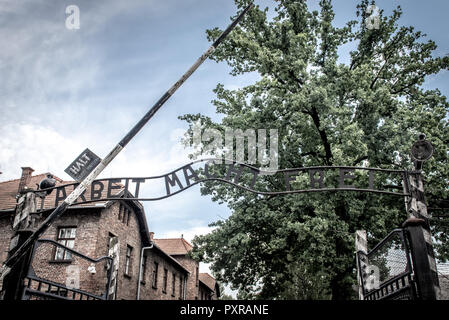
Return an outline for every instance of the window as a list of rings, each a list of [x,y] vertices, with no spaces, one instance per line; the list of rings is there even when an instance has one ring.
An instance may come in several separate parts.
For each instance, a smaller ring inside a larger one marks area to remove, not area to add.
[[[146,270],[146,262],[147,258],[145,255],[142,260],[141,271],[141,283],[144,284],[145,284]]]
[[[154,262],[154,267],[153,271],[152,284],[153,288],[155,288],[156,290],[157,286],[158,270],[158,263],[156,262]]]
[[[168,270],[164,268],[164,272],[163,285],[163,293],[166,293],[167,290]]]
[[[199,267],[196,267],[196,285],[198,288],[199,282]]]
[[[176,275],[174,272],[172,275],[172,295],[174,298],[175,294],[176,280]]]
[[[127,245],[126,257],[125,264],[125,275],[126,275],[130,276],[131,266],[131,258],[132,250],[133,248],[131,246]]]
[[[114,234],[110,233],[108,235],[107,251],[107,255],[110,256],[111,256],[112,252],[111,251],[111,247],[113,246],[112,242],[116,243],[116,242],[118,239]],[[111,267],[109,260],[107,260],[105,264],[105,269],[107,269]]]
[[[57,242],[69,248],[74,248],[74,244],[76,233],[76,228],[74,227],[64,227],[58,229]],[[72,259],[72,254],[66,250],[60,247],[56,247],[55,255],[54,259],[60,261],[68,261]]]
[[[111,268],[112,273],[111,278],[110,290],[108,300],[116,300],[117,290],[117,284],[118,266],[118,255],[120,246],[118,237],[111,233],[109,233],[108,249],[108,253],[107,255],[113,258],[112,264],[108,261],[105,265],[105,269]]]
[[[122,220],[123,206],[120,202],[119,209],[118,220],[120,221]]]
[[[179,298],[182,299],[183,297],[183,278],[184,277],[180,276],[179,285]]]
[[[118,220],[127,225],[129,225],[131,210],[124,204],[120,204],[119,209],[119,211]]]
[[[122,223],[125,223],[128,219],[128,210],[126,206],[123,206],[123,210]]]
[[[115,246],[118,246],[118,241],[119,243],[118,237],[111,233],[109,233],[108,236],[108,242],[107,247],[108,251],[108,255],[112,253],[112,252],[109,251]]]

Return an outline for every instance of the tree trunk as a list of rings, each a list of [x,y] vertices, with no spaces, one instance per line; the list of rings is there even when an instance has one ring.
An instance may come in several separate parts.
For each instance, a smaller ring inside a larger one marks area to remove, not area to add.
[[[353,259],[344,259],[345,265],[338,268],[336,273],[331,282],[331,286],[332,300],[350,300],[354,295],[354,290],[352,289],[352,285],[349,279],[353,270],[355,267],[353,264]],[[337,257],[351,257],[354,253],[354,248],[348,246],[346,242],[340,237],[344,236],[336,234],[336,253]],[[336,214],[340,219],[346,223],[349,218],[344,201],[345,200],[340,200],[337,205],[335,209]]]

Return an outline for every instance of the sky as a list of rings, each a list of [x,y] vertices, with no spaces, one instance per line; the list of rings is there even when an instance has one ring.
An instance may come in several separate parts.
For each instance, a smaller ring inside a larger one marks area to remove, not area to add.
[[[0,173],[0,182],[21,177],[21,167],[29,166],[35,169],[35,174],[50,172],[65,180],[72,180],[63,170],[87,147],[100,157],[104,157],[159,98],[193,63],[211,45],[207,40],[205,30],[213,27],[226,28],[237,10],[232,0],[124,0],[0,0]],[[200,113],[218,121],[221,117],[211,102],[215,97],[212,91],[219,82],[227,88],[238,88],[251,83],[258,79],[256,74],[234,77],[229,74],[230,68],[225,64],[207,60],[199,68],[104,171],[100,177],[147,176],[164,174],[191,161],[179,140],[188,127],[178,116],[189,113]],[[184,236],[189,242],[194,235],[205,234],[212,229],[207,225],[217,220],[227,218],[231,213],[225,204],[214,203],[209,196],[201,196],[198,185],[173,197],[155,202],[145,202],[145,207],[149,228],[159,238]],[[415,0],[377,0],[377,6],[389,13],[399,4],[405,12],[399,23],[414,26],[436,42],[438,55],[449,54],[449,21],[447,17],[449,2],[445,0],[427,2]],[[347,20],[355,18],[355,0],[335,1],[335,25],[342,26]],[[438,88],[448,96],[449,75],[447,71],[426,79],[426,89]],[[66,29],[66,7],[74,4],[80,9],[80,29]],[[256,5],[273,7],[275,0],[255,0]],[[340,51],[342,62],[348,62],[349,46]],[[310,7],[317,8],[317,1],[309,0]]]

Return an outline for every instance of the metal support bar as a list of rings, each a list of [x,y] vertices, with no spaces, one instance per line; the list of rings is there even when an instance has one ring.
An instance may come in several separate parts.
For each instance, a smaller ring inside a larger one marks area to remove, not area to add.
[[[435,286],[433,270],[429,256],[429,249],[424,234],[425,234],[424,230],[425,222],[423,219],[410,218],[404,223],[404,227],[407,229],[410,247],[418,293],[418,298],[424,300],[437,300],[437,293],[435,289]]]
[[[420,271],[416,270],[417,276],[425,280],[418,281],[418,290],[422,292],[422,299],[429,300],[433,300],[438,299],[440,290],[435,257],[430,229],[429,218],[425,201],[423,181],[422,175],[419,171],[418,173],[410,174],[408,176],[409,185],[411,196],[405,198],[405,203],[409,218],[403,225],[408,227],[412,251],[414,258],[414,263]],[[415,165],[417,165],[421,162],[416,162]],[[419,167],[414,168],[418,169]]]
[[[4,292],[2,299],[7,300],[15,300],[20,299],[24,284],[22,280],[25,276],[28,270],[29,265],[33,255],[35,247],[33,243],[32,246],[26,250],[24,254],[20,258],[15,266],[13,270],[4,281],[2,289]],[[18,245],[25,242],[30,232],[28,231],[19,233]],[[11,252],[14,253],[17,249],[17,245]]]
[[[357,252],[361,251],[365,253],[366,255],[368,252],[367,241],[367,237],[366,230],[357,230],[355,234],[356,260],[357,266],[358,290],[359,296],[359,300],[364,300],[364,292],[363,287],[364,287],[362,279],[362,273],[364,265],[366,265],[366,262],[362,262],[360,259],[360,255],[357,254]]]
[[[139,269],[139,273],[137,289],[137,296],[136,300],[140,300],[140,290],[142,278],[142,264],[144,257],[144,251],[147,250],[154,248],[152,243],[150,246],[146,247],[142,247],[141,251]]]

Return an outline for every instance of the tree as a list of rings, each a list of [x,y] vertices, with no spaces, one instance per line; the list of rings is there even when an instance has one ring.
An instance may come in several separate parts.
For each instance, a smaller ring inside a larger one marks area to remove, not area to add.
[[[379,28],[367,28],[365,20],[370,2],[362,0],[356,8],[358,18],[339,29],[333,25],[334,14],[330,0],[320,0],[319,11],[310,11],[305,1],[276,0],[275,16],[271,21],[267,17],[268,9],[254,8],[212,56],[215,61],[228,63],[234,76],[256,71],[261,77],[256,83],[237,90],[229,90],[219,83],[214,91],[218,97],[213,102],[218,112],[224,115],[219,124],[200,114],[180,116],[192,125],[197,119],[209,127],[221,130],[225,128],[277,128],[279,132],[279,168],[321,165],[364,165],[369,167],[411,169],[410,148],[419,133],[424,132],[435,147],[434,157],[424,165],[427,197],[438,199],[448,199],[449,150],[448,101],[438,90],[424,90],[422,86],[426,77],[449,67],[449,57],[434,57],[436,44],[412,27],[399,26],[398,21],[402,12],[400,6],[388,17],[381,10]],[[194,238],[194,256],[212,264],[211,268],[219,281],[230,283],[232,288],[239,290],[239,298],[316,298],[349,299],[355,297],[354,232],[358,229],[368,230],[373,245],[407,218],[402,199],[392,196],[352,192],[303,194],[278,197],[265,197],[244,193],[229,185],[206,183],[201,188],[203,194],[212,194],[214,201],[226,202],[232,211],[230,218],[212,223],[216,228],[210,234]],[[348,64],[338,62],[338,49],[344,45],[353,45]],[[272,177],[264,176],[259,186],[276,191],[282,189]],[[207,31],[209,41],[216,39],[221,32],[217,28]],[[447,243],[441,243],[441,258],[449,258]],[[234,0],[240,10],[249,3],[245,0]],[[393,180],[395,184],[401,185],[401,180]],[[309,291],[312,287],[319,288],[316,292]]]

